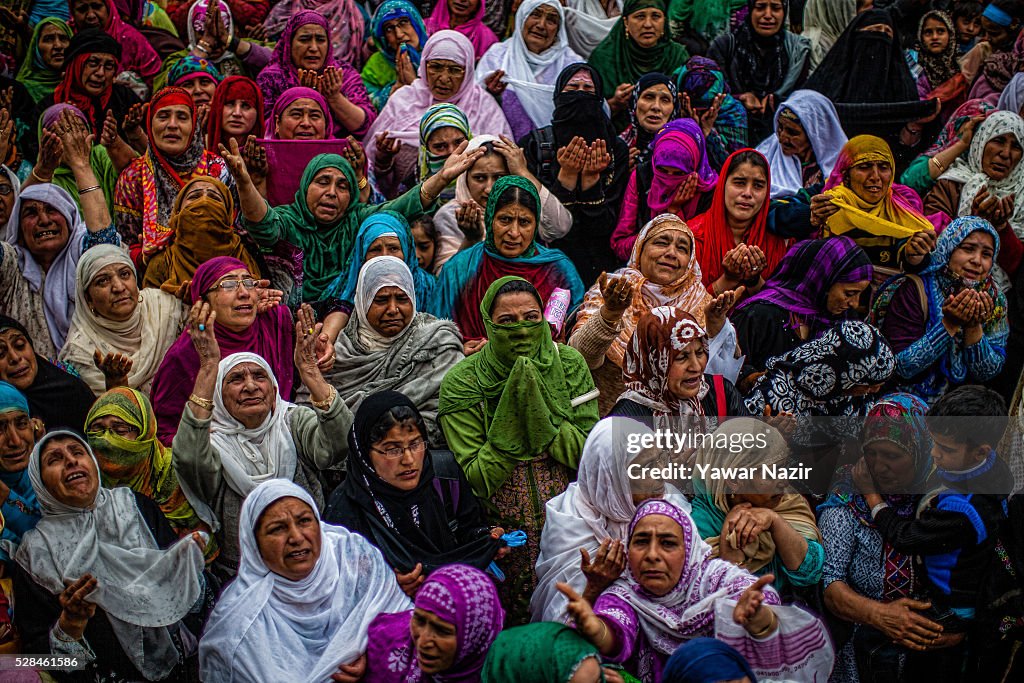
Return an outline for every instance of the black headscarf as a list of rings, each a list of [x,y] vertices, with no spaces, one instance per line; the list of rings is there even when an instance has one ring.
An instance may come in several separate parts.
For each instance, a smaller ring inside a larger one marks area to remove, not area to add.
[[[37,374],[32,384],[25,389],[21,390],[28,400],[32,416],[42,420],[47,430],[66,429],[80,433],[84,433],[86,417],[96,397],[89,387],[80,379],[35,353],[37,366]],[[15,319],[0,314],[0,332],[10,329],[18,330],[34,347],[33,341],[27,329]]]
[[[605,139],[609,154],[613,152],[616,135],[614,127],[604,110],[604,101],[602,94],[603,82],[597,70],[585,63],[575,63],[563,69],[556,80],[554,98],[555,107],[552,119],[552,125],[556,149],[566,146],[576,136],[583,137],[589,144],[598,139]],[[585,71],[590,74],[595,86],[595,92],[576,91],[562,92],[575,74],[580,71]]]
[[[752,23],[752,11],[757,0],[747,0],[748,13],[745,19],[734,32],[734,66],[737,83],[743,92],[750,91],[760,98],[775,92],[782,86],[789,68],[789,56],[785,46],[786,29],[784,23],[774,35],[766,37],[759,35],[755,30]],[[788,12],[788,0],[783,0],[784,9]]]
[[[642,163],[650,154],[649,146],[657,131],[653,133],[649,132],[641,126],[637,118],[637,109],[640,96],[648,89],[657,85],[665,85],[668,89],[673,101],[673,109],[669,117],[670,121],[679,118],[681,114],[680,103],[675,82],[672,78],[659,72],[651,72],[641,77],[637,82],[633,90],[631,108],[631,123],[635,136],[635,148],[641,151],[641,156],[636,163]]]
[[[357,410],[348,438],[348,453],[346,480],[332,497],[325,519],[332,523],[339,523],[363,535],[380,550],[390,565],[404,573],[411,571],[417,563],[422,563],[424,575],[445,564],[461,563],[485,569],[503,543],[485,536],[461,545],[450,527],[458,510],[448,510],[438,490],[449,482],[436,482],[432,455],[428,449],[425,453],[419,482],[413,490],[403,491],[385,482],[375,471],[370,456],[370,434],[379,419],[392,408],[404,406],[415,412],[417,426],[423,438],[427,435],[426,427],[414,403],[403,394],[393,391],[382,391],[367,396]],[[471,495],[467,485],[461,495]]]
[[[118,41],[101,29],[97,28],[89,28],[77,32],[72,38],[65,54],[65,64],[70,64],[77,55],[97,53],[110,54],[120,61],[122,54],[122,46]]]

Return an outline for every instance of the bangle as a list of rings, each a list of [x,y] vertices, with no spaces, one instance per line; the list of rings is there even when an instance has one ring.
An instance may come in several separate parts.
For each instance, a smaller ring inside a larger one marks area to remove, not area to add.
[[[35,168],[33,168],[30,174],[35,180],[39,182],[44,184],[52,182],[52,175],[50,179],[45,179],[38,175]]]
[[[80,196],[91,192],[96,191],[101,189],[101,185],[94,185],[78,190]]]
[[[364,189],[368,186],[368,181],[366,177],[364,176],[358,181],[357,185],[360,190]]]
[[[933,164],[940,174],[946,170],[946,167],[944,166],[938,161],[937,156],[930,157],[929,163]]]
[[[436,199],[429,196],[425,190],[425,186],[421,185],[420,190],[420,197],[423,204],[427,206],[433,204]]]
[[[227,50],[230,52],[234,53],[237,49],[241,41],[240,37],[236,34],[234,34],[229,42]]]
[[[206,46],[200,41],[198,43],[197,41],[195,48],[203,53],[208,55],[209,53],[209,48]]]
[[[773,610],[767,608],[771,614],[771,618],[768,624],[764,628],[757,632],[751,632],[750,635],[754,638],[761,638],[769,634],[774,629],[777,624],[777,618]]]
[[[330,408],[334,401],[337,395],[337,390],[333,385],[329,385],[328,397],[322,401],[318,402],[311,399],[310,402],[313,407],[319,410],[324,411]]]
[[[214,405],[212,400],[203,398],[198,396],[194,393],[189,395],[188,401],[193,403],[199,407],[209,411],[212,411]]]

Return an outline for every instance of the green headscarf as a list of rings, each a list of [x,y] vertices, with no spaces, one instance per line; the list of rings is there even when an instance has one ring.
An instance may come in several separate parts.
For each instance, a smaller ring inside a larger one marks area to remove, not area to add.
[[[686,24],[709,41],[726,30],[729,26],[730,18],[733,13],[747,4],[747,0],[670,0],[668,7],[668,19],[673,25],[672,30],[676,32],[676,25]]]
[[[15,79],[25,86],[33,100],[37,103],[52,93],[60,82],[62,78],[62,73],[52,69],[44,63],[38,46],[43,29],[48,25],[56,25],[70,39],[72,35],[72,31],[66,22],[56,17],[48,17],[39,22],[34,28],[24,61]]]
[[[569,681],[581,663],[591,657],[600,659],[598,649],[573,629],[565,625],[552,622],[541,622],[507,629],[501,632],[491,646],[481,672],[481,683],[505,683],[509,681],[520,683],[565,683]]]
[[[538,192],[532,182],[524,177],[516,175],[508,175],[500,178],[495,182],[489,195],[485,210],[484,223],[486,232],[485,239],[485,247],[493,253],[498,253],[494,242],[493,221],[499,199],[509,187],[516,187],[526,192],[532,196],[538,210],[537,221],[539,225],[540,200]],[[519,258],[528,258],[534,256],[537,251],[535,230],[533,242]]]
[[[671,74],[688,60],[688,52],[683,46],[670,39],[665,0],[625,0],[622,10],[622,17],[613,27],[606,38],[595,48],[589,59],[589,64],[599,71],[603,81],[604,97],[608,98],[613,96],[617,87],[624,83],[634,84],[645,74],[652,72]],[[641,48],[633,38],[626,38],[625,18],[639,10],[655,8],[666,14],[664,34],[652,48]]]

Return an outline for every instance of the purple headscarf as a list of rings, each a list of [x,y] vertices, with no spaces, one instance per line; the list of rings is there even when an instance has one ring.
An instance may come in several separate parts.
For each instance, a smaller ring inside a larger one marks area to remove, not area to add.
[[[701,194],[713,189],[718,180],[718,175],[710,166],[707,159],[705,137],[699,125],[691,118],[681,118],[670,121],[656,134],[651,144],[652,154],[653,177],[648,200],[652,216],[665,213],[682,183],[692,174],[696,174],[698,183],[697,192],[682,210],[686,218],[694,217]],[[660,166],[667,166],[683,171],[682,175],[670,175],[658,171]]]
[[[449,683],[468,683],[480,680],[480,672],[491,644],[502,629],[505,616],[492,580],[480,570],[467,565],[455,564],[445,566],[433,572],[415,595],[415,607],[429,612],[454,625],[457,633],[457,650],[452,667],[439,678]],[[415,646],[411,639],[409,624],[413,611],[380,615],[370,624],[367,656],[368,668],[363,680],[367,683],[404,683],[420,680],[420,671]]]
[[[265,115],[269,117],[278,98],[287,90],[300,85],[298,69],[292,62],[291,51],[293,38],[300,27],[308,25],[316,25],[322,27],[327,34],[329,44],[331,36],[331,30],[327,19],[316,11],[304,10],[297,13],[288,21],[267,65],[259,74],[256,80],[264,95]],[[336,67],[342,66],[336,59],[332,50],[328,47],[325,51],[325,61],[318,73],[331,66]]]
[[[214,323],[221,358],[240,352],[253,352],[264,358],[271,367],[278,381],[280,394],[284,400],[291,400],[294,378],[294,333],[291,313],[286,306],[277,306],[264,313],[258,313],[252,325],[241,331],[232,330],[218,322]],[[199,359],[186,328],[168,351],[153,380],[151,396],[158,423],[158,439],[169,446],[177,429],[188,396],[192,392],[199,368]],[[200,300],[224,275],[235,269],[248,269],[247,265],[234,257],[219,256],[205,262],[197,268],[189,287],[188,301],[193,304]]]
[[[57,103],[45,109],[40,116],[40,123],[41,129],[49,129],[53,124],[57,122],[63,111],[68,110],[91,127],[92,125],[85,114],[77,107],[69,103]],[[42,137],[40,129],[40,139]]]
[[[278,118],[282,116],[288,106],[297,100],[305,98],[314,100],[320,108],[324,116],[325,139],[335,139],[334,130],[334,124],[331,111],[326,101],[318,91],[307,87],[300,86],[287,89],[279,96],[273,108],[272,114],[265,121],[265,138],[277,140],[276,128]]]

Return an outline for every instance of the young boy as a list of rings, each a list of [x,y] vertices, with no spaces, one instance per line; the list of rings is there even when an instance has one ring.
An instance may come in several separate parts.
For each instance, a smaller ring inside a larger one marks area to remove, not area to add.
[[[950,13],[955,26],[960,54],[964,55],[974,47],[981,29],[981,16],[983,9],[982,3],[974,0],[959,0],[953,4]]]

